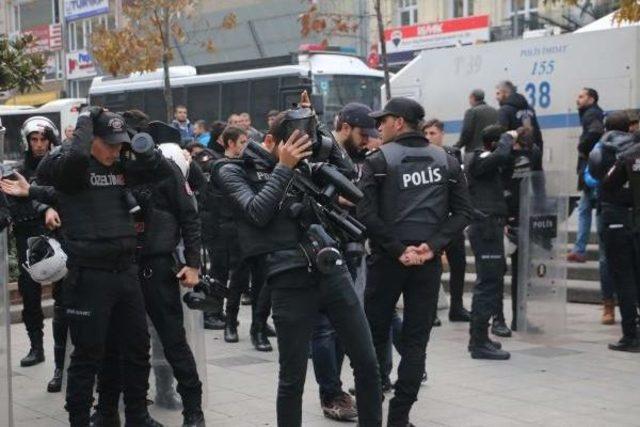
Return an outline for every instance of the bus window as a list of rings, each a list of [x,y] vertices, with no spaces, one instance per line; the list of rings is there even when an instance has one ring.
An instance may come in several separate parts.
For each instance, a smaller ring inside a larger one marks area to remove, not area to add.
[[[164,97],[162,89],[154,89],[150,90],[144,90],[144,100],[145,108],[144,112],[153,120],[166,120],[166,115]]]
[[[242,81],[240,82],[232,82],[223,84],[222,89],[222,119],[226,121],[230,114],[235,113],[247,112],[249,109],[249,81]]]
[[[145,104],[144,93],[143,89],[138,91],[132,91],[126,92],[127,99],[127,103],[126,110],[137,109],[143,111],[145,110]]]
[[[212,83],[208,84],[187,87],[187,100],[188,114],[191,121],[194,122],[201,119],[210,123],[220,118],[219,104],[220,88],[219,84]]]
[[[250,111],[253,127],[260,129],[267,129],[266,115],[270,109],[278,109],[278,78],[270,78],[266,79],[262,79],[251,81],[251,96]]]
[[[380,88],[383,83],[383,79],[379,77],[371,77],[344,75],[314,75],[314,94],[322,94],[324,101],[325,113],[324,117],[327,122],[332,122],[333,118],[344,105],[350,102],[358,102],[366,105],[375,110],[380,109]]]

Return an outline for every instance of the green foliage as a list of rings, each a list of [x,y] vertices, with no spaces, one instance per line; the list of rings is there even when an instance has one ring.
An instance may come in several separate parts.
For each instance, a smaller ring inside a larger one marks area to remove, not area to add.
[[[0,91],[4,91],[16,89],[22,92],[39,88],[44,74],[46,59],[44,54],[33,52],[32,49],[35,43],[35,38],[30,34],[22,35],[10,40],[6,35],[0,34]]]

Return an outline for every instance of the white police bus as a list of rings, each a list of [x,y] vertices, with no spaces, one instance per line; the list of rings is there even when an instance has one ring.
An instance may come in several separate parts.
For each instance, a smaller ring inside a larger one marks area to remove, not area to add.
[[[640,26],[589,32],[588,27],[575,33],[548,37],[524,39],[444,49],[425,50],[391,79],[392,96],[411,96],[424,106],[428,117],[436,117],[445,122],[446,144],[457,143],[465,110],[469,108],[468,97],[472,90],[477,88],[485,90],[487,103],[496,107],[495,86],[501,80],[511,80],[535,109],[543,133],[544,145],[543,161],[545,170],[575,171],[577,159],[577,144],[581,129],[575,101],[580,88],[591,87],[597,90],[600,96],[599,104],[606,111],[625,109],[636,109],[640,106]],[[577,180],[566,181],[566,192],[575,191]]]
[[[299,100],[301,90],[305,89],[312,93],[314,105],[320,109],[325,121],[331,122],[334,116],[346,103],[357,101],[376,109],[380,107],[380,88],[383,83],[383,72],[369,68],[360,58],[345,53],[307,50],[308,51],[283,58],[289,65],[264,66],[275,62],[271,59],[198,67],[182,66],[170,67],[171,83],[174,105],[187,105],[190,120],[203,119],[209,122],[216,120],[226,120],[231,113],[246,112],[251,113],[253,126],[259,129],[266,129],[266,115],[269,110],[284,110]],[[121,111],[134,108],[144,111],[154,119],[162,120],[166,118],[163,90],[163,73],[160,69],[154,72],[133,74],[123,78],[106,76],[94,78],[89,93],[90,104],[106,107],[113,111]],[[217,72],[240,66],[241,70]]]

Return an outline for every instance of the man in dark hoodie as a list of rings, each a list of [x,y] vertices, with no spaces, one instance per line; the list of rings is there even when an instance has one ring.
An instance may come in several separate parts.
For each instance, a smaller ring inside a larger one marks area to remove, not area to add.
[[[531,128],[533,143],[536,144],[540,151],[543,152],[543,139],[534,108],[530,106],[525,97],[517,92],[517,87],[510,81],[506,80],[500,82],[496,87],[496,99],[500,106],[498,113],[498,124],[509,130],[516,130],[520,127]]]

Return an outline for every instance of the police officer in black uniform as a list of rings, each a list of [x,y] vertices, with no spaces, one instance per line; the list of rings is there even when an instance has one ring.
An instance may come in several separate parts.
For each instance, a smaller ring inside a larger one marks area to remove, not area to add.
[[[294,112],[283,112],[278,116],[261,146],[250,140],[240,160],[229,160],[217,163],[214,176],[238,210],[238,231],[244,256],[265,255],[267,284],[271,292],[273,317],[277,332],[280,367],[277,406],[278,426],[283,427],[302,425],[301,405],[309,351],[309,343],[320,309],[325,309],[343,344],[354,368],[359,419],[359,426],[381,426],[381,395],[377,361],[363,310],[354,291],[350,273],[344,265],[336,265],[333,272],[323,273],[317,270],[301,247],[308,230],[303,227],[293,208],[303,202],[303,194],[293,190],[292,183],[297,173],[294,169],[300,161],[312,154],[308,133],[296,130],[287,138],[287,120]],[[353,175],[353,165],[334,140],[329,153],[329,161],[346,173]],[[303,93],[302,106],[309,105]],[[308,110],[300,110],[305,117]]]
[[[201,427],[205,425],[201,402],[202,398],[202,388],[193,354],[186,340],[179,286],[192,287],[198,283],[201,244],[200,225],[195,200],[182,172],[174,162],[162,160],[158,162],[159,167],[148,171],[154,176],[147,176],[144,172],[135,174],[127,184],[142,210],[135,216],[138,235],[137,260],[146,310],[159,337],[167,361],[170,366],[154,366],[157,394],[155,403],[166,407],[171,406],[172,376],[178,380],[177,390],[182,398],[184,427]],[[98,415],[103,423],[118,418],[119,385],[118,352],[111,352],[99,376],[99,393]],[[153,129],[150,135],[133,135],[133,148],[144,152],[143,156],[155,155]],[[177,267],[175,252],[181,238],[183,242],[185,266]],[[174,130],[173,142],[180,142],[180,133],[166,124],[168,131],[164,134],[166,139]],[[147,130],[143,123],[135,127],[129,126],[129,132],[133,134]],[[156,121],[155,126],[163,125]]]
[[[367,283],[365,294],[365,306],[379,362],[384,361],[392,316],[399,297],[403,293],[404,317],[400,343],[402,351],[394,397],[389,404],[388,426],[409,426],[409,412],[417,397],[424,371],[426,347],[436,310],[442,269],[439,254],[468,223],[471,217],[471,207],[465,179],[458,161],[439,147],[430,144],[419,129],[419,122],[424,118],[424,108],[409,98],[393,98],[379,111],[371,114],[378,121],[383,143],[380,149],[369,156],[365,162],[361,182],[364,198],[358,206],[358,216],[367,227],[372,253],[368,260]]]
[[[534,172],[542,170],[542,153],[540,148],[536,145],[533,131],[529,128],[521,127],[516,129],[517,135],[516,141],[511,151],[511,159],[503,169],[502,176],[508,212],[506,233],[516,246],[517,241],[520,213],[520,184],[523,178]],[[503,306],[504,282],[502,282],[501,288],[498,292],[498,302],[497,309],[492,321],[491,334],[502,337],[510,337],[512,334],[511,330],[516,330],[517,326],[518,273],[519,253],[517,248],[510,254],[511,266],[511,293],[512,315],[511,329],[506,324]]]
[[[22,367],[32,366],[45,361],[43,346],[43,321],[44,317],[41,305],[41,297],[42,289],[41,284],[33,281],[23,266],[26,260],[27,238],[45,234],[45,215],[58,214],[48,205],[28,198],[8,196],[7,199],[12,221],[19,267],[18,288],[23,301],[22,317],[29,337],[31,346],[28,355],[19,362]],[[44,117],[37,116],[27,119],[22,128],[22,134],[24,149],[24,158],[22,163],[16,170],[28,181],[33,181],[38,164],[54,146],[58,144],[55,127],[51,121]]]
[[[603,223],[604,249],[616,289],[621,317],[622,337],[618,342],[609,344],[608,348],[615,351],[640,352],[640,338],[638,328],[638,298],[640,294],[640,273],[637,268],[640,263],[640,145],[640,135],[627,133],[629,126],[629,118],[625,111],[617,111],[608,114],[605,120],[605,132],[599,145],[604,144],[610,146],[601,150],[615,153],[617,147],[621,148],[627,146],[618,157],[603,155],[600,159],[600,165],[594,165],[592,155],[589,160],[589,172],[597,176],[596,168],[604,174],[600,193],[601,215]],[[612,168],[611,161],[615,162]]]
[[[119,346],[126,408],[127,426],[159,426],[148,414],[146,404],[149,370],[149,338],[143,294],[137,278],[138,270],[135,264],[136,232],[130,210],[135,203],[125,186],[129,174],[125,169],[127,163],[137,164],[133,160],[121,161],[121,147],[130,141],[122,116],[92,106],[89,111],[79,116],[72,142],[50,158],[52,182],[58,194],[69,272],[65,280],[66,313],[74,346],[68,373],[66,404],[71,426],[88,426],[89,422],[94,380],[103,359],[107,345]]]
[[[476,150],[470,158],[465,170],[469,181],[469,190],[474,208],[474,219],[468,230],[469,238],[475,259],[477,278],[474,286],[471,315],[469,350],[473,359],[507,360],[510,356],[508,352],[501,350],[501,344],[488,339],[489,320],[496,311],[498,293],[503,287],[506,265],[503,236],[507,213],[502,177],[502,168],[507,167],[511,157],[511,152],[517,136],[515,130],[504,133],[504,128],[499,125],[491,125],[482,130],[484,149]]]

